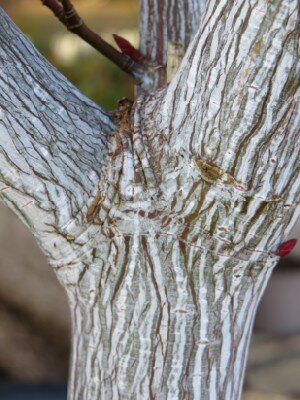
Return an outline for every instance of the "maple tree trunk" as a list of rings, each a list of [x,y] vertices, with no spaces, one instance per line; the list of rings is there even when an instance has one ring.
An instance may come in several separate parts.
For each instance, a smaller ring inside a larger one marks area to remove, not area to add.
[[[291,229],[299,213],[299,108],[296,103],[299,92],[299,65],[297,61],[297,43],[299,32],[296,0],[220,1],[191,1],[185,2],[143,0],[141,10],[141,53],[154,64],[151,77],[146,76],[129,117],[119,110],[119,121],[83,96],[43,59],[0,9],[0,196],[32,230],[68,294],[73,322],[73,347],[68,399],[240,399],[246,360],[255,311],[273,268],[278,261],[277,248]],[[167,15],[175,21],[172,29],[162,22]],[[153,26],[152,39],[147,41],[145,26]],[[171,57],[173,67],[165,71]]]

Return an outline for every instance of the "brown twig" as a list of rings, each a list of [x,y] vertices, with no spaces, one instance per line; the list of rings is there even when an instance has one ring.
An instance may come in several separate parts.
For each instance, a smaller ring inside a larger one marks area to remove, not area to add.
[[[117,65],[124,71],[135,78],[135,80],[140,81],[143,75],[146,73],[147,69],[146,65],[142,62],[138,62],[126,54],[122,53],[117,50],[89,28],[78,14],[70,0],[41,0],[44,5],[49,8],[60,21],[66,26],[68,30],[81,37],[86,42],[90,44],[94,48]]]

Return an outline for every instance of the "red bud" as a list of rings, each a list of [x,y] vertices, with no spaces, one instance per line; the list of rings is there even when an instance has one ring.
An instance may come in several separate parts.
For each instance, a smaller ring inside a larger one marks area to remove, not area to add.
[[[114,39],[116,43],[122,52],[123,53],[129,56],[134,60],[136,61],[140,61],[142,57],[139,51],[140,50],[135,49],[131,43],[129,41],[122,37],[116,34],[113,34]]]
[[[297,239],[293,239],[289,240],[280,244],[279,246],[276,254],[282,257],[288,254],[293,250],[297,243]]]

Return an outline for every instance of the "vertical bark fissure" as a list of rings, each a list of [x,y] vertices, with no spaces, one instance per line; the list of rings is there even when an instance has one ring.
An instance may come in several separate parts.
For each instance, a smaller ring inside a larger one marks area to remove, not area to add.
[[[89,310],[87,299],[81,303],[78,311],[84,315],[88,313],[106,313],[106,328],[114,339],[109,342],[99,340],[99,326],[93,322],[92,331],[86,330],[87,322],[85,317],[76,319],[79,324],[76,328],[75,341],[79,339],[80,354],[76,355],[85,364],[85,353],[98,360],[97,366],[93,365],[93,375],[101,381],[91,381],[91,369],[86,366],[84,371],[78,371],[76,383],[79,387],[85,387],[85,399],[91,399],[95,396],[105,399],[113,395],[128,399],[151,398],[151,396],[162,396],[162,398],[183,398],[188,393],[189,398],[200,398],[200,392],[204,398],[217,398],[218,393],[237,398],[241,390],[241,379],[245,366],[245,358],[255,310],[271,270],[276,262],[276,258],[268,262],[262,261],[253,263],[228,260],[228,268],[235,268],[240,275],[235,284],[227,289],[224,299],[216,300],[223,292],[223,283],[217,278],[224,267],[224,262],[218,256],[214,263],[213,272],[209,271],[208,256],[200,250],[189,249],[190,257],[201,262],[191,263],[199,276],[197,283],[197,302],[200,306],[200,320],[194,316],[197,312],[191,295],[184,284],[188,278],[185,274],[178,257],[179,243],[174,239],[152,237],[154,248],[161,249],[163,245],[171,251],[171,257],[162,266],[162,275],[156,283],[153,261],[153,254],[140,252],[133,265],[131,256],[128,260],[128,270],[136,271],[131,276],[132,280],[123,285],[110,308],[106,307],[105,297],[110,292],[108,287],[102,295],[96,307]],[[162,295],[158,295],[158,290],[163,290],[164,285],[169,288],[166,294],[170,307],[169,312],[163,312]],[[150,297],[146,299],[143,295],[136,295],[140,302],[134,307],[135,311],[132,315],[132,302],[130,293],[145,292],[145,285]],[[135,270],[144,264],[152,277],[147,280]],[[109,364],[109,357],[102,356],[110,343],[115,363]],[[140,249],[148,245],[145,238],[136,237]],[[170,265],[174,271],[181,271],[182,279],[177,273],[175,282],[169,271]],[[135,331],[138,326],[146,328],[143,334],[136,335]],[[136,366],[133,382],[129,365]],[[212,279],[216,280],[214,294],[211,285]],[[84,287],[74,288],[75,292],[79,289],[86,296]],[[148,309],[146,320],[140,316]],[[150,341],[143,350],[143,340]],[[101,371],[105,371],[107,376],[102,378]],[[222,377],[217,380],[218,369]],[[152,304],[150,312],[148,307],[149,300]],[[126,318],[129,312],[131,318],[126,322]],[[164,361],[155,362],[162,356]],[[222,321],[218,329],[217,320]],[[114,263],[118,270],[119,262]],[[98,390],[90,391],[92,386]],[[160,346],[166,346],[164,352]],[[91,277],[86,276],[87,283]],[[228,309],[225,303],[228,298]],[[120,262],[125,262],[122,256]],[[119,334],[127,332],[126,336]],[[169,342],[163,342],[167,337]],[[257,269],[255,273],[250,271]],[[222,349],[220,357],[220,345]]]

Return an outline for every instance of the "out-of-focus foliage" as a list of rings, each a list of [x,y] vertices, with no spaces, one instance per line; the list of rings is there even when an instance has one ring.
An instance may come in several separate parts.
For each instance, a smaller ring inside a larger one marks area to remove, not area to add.
[[[67,77],[73,83],[89,97],[106,108],[110,109],[116,107],[117,100],[125,96],[133,97],[133,81],[109,61],[91,48],[75,35],[71,34],[61,25],[47,8],[43,6],[40,0],[0,0],[0,4],[15,22],[31,39],[40,52]],[[73,2],[79,12],[89,26],[107,40],[113,44],[112,33],[118,33],[137,44],[137,25],[138,1],[130,0],[74,0]]]

